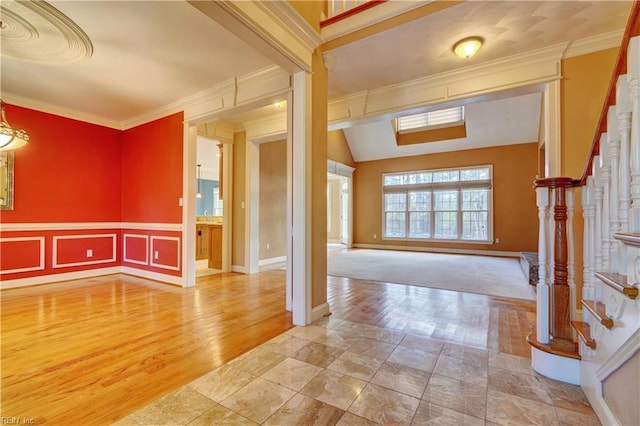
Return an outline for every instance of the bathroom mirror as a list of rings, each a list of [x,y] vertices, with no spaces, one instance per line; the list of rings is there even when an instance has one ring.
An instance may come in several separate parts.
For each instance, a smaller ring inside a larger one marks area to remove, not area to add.
[[[13,210],[14,177],[14,153],[10,151],[0,151],[0,210]]]

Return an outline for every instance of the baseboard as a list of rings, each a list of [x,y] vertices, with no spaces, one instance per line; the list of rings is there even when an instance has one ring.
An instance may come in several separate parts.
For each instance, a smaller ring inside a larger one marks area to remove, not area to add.
[[[287,257],[285,256],[278,256],[280,257],[276,257],[264,259],[259,260],[258,264],[259,266],[263,266],[286,261]]]
[[[247,270],[245,266],[233,265],[232,264],[231,271],[234,272],[245,274],[247,274],[246,270]]]
[[[447,248],[414,246],[398,246],[392,245],[366,244],[354,243],[353,248],[375,249],[386,250],[406,251],[429,252],[439,253],[460,254],[482,255],[500,257],[514,257],[519,258],[522,252],[503,251],[483,250],[463,249]]]
[[[329,304],[325,302],[325,303],[322,304],[312,309],[312,316],[311,321],[314,322],[322,318],[326,315],[330,313],[330,309]]]
[[[136,276],[175,285],[182,286],[182,278],[180,277],[169,275],[159,273],[135,268],[127,267],[122,267],[121,272],[129,275]]]
[[[0,284],[0,290],[47,284],[63,281],[82,279],[105,275],[117,274],[122,272],[122,269],[119,265],[114,267],[102,268],[72,272],[55,274],[44,275],[35,277],[24,278],[11,280],[3,280]]]
[[[328,238],[327,243],[334,244],[340,244],[343,242],[339,239],[329,239]]]

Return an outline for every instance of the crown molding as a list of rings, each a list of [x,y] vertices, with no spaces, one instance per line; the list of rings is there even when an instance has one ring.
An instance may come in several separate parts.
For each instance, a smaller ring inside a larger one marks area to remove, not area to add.
[[[587,38],[570,42],[564,55],[563,59],[574,57],[612,48],[620,47],[625,29],[620,29],[615,31],[610,32]]]
[[[280,111],[261,118],[243,123],[243,128],[246,132],[246,141],[262,142],[266,142],[280,139],[283,134],[286,139],[287,127],[287,111]]]
[[[279,21],[284,25],[284,29],[288,31],[295,37],[303,41],[307,48],[312,52],[320,45],[324,42],[323,38],[319,34],[293,7],[289,2],[279,1],[258,1],[258,5],[271,12],[272,18]]]
[[[66,118],[81,121],[118,130],[124,130],[120,121],[108,119],[97,115],[87,113],[72,109],[34,100],[30,98],[11,94],[7,92],[2,93],[3,100],[9,104],[31,109],[41,112],[52,114]]]

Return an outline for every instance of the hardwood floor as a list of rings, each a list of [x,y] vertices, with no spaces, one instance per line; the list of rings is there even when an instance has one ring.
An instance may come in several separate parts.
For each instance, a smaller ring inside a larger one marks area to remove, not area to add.
[[[123,417],[292,327],[290,314],[284,310],[284,271],[274,270],[251,276],[227,274],[201,278],[195,288],[184,289],[124,275],[116,275],[2,292],[2,416],[32,417],[37,424],[108,424]],[[521,356],[530,356],[525,338],[535,325],[535,303],[531,302],[407,286],[328,277],[328,295],[333,317],[357,323],[363,323]]]

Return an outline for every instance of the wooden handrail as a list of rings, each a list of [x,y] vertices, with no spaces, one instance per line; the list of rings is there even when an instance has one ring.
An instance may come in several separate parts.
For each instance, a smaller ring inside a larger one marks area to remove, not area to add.
[[[327,26],[362,12],[371,8],[379,4],[386,2],[388,0],[369,0],[364,3],[333,16],[326,19],[320,22],[320,28],[323,28]]]
[[[627,68],[627,47],[631,38],[640,35],[640,1],[634,0],[629,16],[615,67],[611,78],[606,96],[596,129],[587,161],[580,179],[574,181],[574,186],[586,186],[587,178],[591,175],[594,157],[599,154],[599,147],[600,137],[602,133],[606,132],[607,126],[607,116],[609,107],[615,104],[616,99],[616,88],[618,77],[626,72]]]

